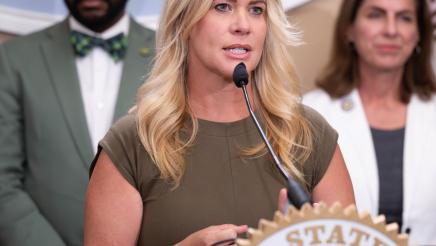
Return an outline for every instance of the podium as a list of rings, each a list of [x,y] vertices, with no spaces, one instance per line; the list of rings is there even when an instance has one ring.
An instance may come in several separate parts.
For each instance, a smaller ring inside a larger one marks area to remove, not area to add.
[[[322,203],[315,208],[306,203],[300,210],[290,207],[285,215],[279,211],[275,213],[273,221],[261,219],[259,223],[259,229],[250,228],[248,232],[248,239],[237,239],[236,244],[240,246],[249,246],[253,245],[266,246],[297,245],[295,246],[314,245],[339,245],[362,246],[406,246],[408,239],[406,234],[398,234],[398,225],[394,223],[387,225],[384,216],[379,216],[374,218],[368,213],[359,213],[354,205],[349,206],[345,208],[337,203],[330,207]]]

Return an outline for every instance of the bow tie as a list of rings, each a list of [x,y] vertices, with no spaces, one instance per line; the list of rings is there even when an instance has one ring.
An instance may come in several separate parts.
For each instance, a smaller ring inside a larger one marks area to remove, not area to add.
[[[95,37],[79,32],[75,31],[71,31],[70,38],[70,42],[72,43],[75,54],[80,57],[84,57],[95,47],[99,47],[103,49],[110,54],[110,55],[115,61],[119,61],[125,56],[127,45],[127,37],[122,33],[119,34],[113,37],[108,39],[104,39]]]

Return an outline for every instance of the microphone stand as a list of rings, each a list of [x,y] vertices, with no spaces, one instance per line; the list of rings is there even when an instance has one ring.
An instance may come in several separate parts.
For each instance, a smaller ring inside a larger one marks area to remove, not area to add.
[[[309,195],[303,190],[299,184],[292,176],[288,175],[282,164],[273,149],[257,119],[252,109],[247,91],[246,85],[248,84],[248,74],[244,63],[239,63],[235,68],[233,75],[233,79],[237,87],[242,88],[244,94],[244,98],[250,115],[255,124],[258,131],[267,147],[269,153],[270,153],[275,165],[278,169],[281,174],[287,182],[287,196],[290,204],[294,205],[298,210],[306,203],[311,204],[311,200]]]

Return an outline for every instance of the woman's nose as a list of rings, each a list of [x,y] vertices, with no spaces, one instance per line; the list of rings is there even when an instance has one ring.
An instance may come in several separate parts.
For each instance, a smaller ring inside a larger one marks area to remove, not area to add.
[[[244,10],[238,10],[234,12],[232,22],[231,29],[232,33],[240,35],[245,35],[250,33],[250,25],[249,14]]]
[[[397,20],[393,17],[389,17],[391,18],[387,18],[385,25],[385,33],[390,36],[395,36],[397,34],[398,30],[398,25]]]

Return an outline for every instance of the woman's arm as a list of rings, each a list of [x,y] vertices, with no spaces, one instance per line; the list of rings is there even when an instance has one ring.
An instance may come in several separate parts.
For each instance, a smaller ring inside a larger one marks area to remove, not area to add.
[[[143,209],[141,197],[137,190],[128,183],[115,166],[103,150],[98,159],[89,184],[86,196],[85,211],[85,230],[84,241],[85,245],[97,246],[102,245],[106,246],[115,245],[136,245],[137,239],[140,231]],[[239,226],[227,224],[225,225],[211,226],[190,235],[177,245],[211,245],[218,242],[223,242],[229,240],[235,240],[238,234],[246,232],[248,228],[246,225]]]
[[[107,246],[114,245],[135,245],[138,237],[141,224],[143,209],[142,200],[139,193],[120,173],[104,151],[101,151],[89,183],[86,195],[85,212],[85,222],[84,241],[85,245],[103,245]]]
[[[342,206],[347,206],[351,204],[355,204],[354,195],[351,180],[342,155],[339,146],[337,145],[333,156],[330,162],[329,166],[324,175],[320,181],[313,190],[312,195],[313,202],[317,203],[322,201],[331,206],[334,202],[340,202]]]

